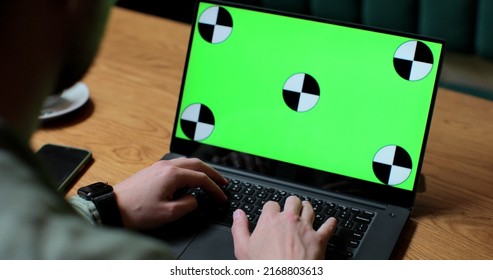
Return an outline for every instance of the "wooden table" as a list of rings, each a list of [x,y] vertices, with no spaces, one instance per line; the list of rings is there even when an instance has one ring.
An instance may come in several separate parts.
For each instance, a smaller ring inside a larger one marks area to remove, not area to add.
[[[107,181],[113,185],[157,160],[168,150],[190,31],[189,25],[115,8],[99,55],[84,81],[89,86],[91,93],[91,103],[71,118],[46,124],[35,134],[31,144],[35,149],[48,142],[87,148],[93,150],[95,161],[68,194],[74,194],[78,187],[97,181]],[[423,171],[427,185],[425,192],[418,194],[415,211],[395,254],[396,258],[411,259],[493,259],[493,102],[440,88],[438,95]]]

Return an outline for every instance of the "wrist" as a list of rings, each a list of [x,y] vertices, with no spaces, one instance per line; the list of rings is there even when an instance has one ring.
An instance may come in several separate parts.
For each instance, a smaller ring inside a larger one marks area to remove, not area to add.
[[[116,199],[115,195],[113,191],[113,187],[105,183],[98,182],[79,189],[77,192],[80,197],[88,201],[92,201],[94,204],[99,214],[102,224],[115,227],[122,227],[123,225],[121,214]]]

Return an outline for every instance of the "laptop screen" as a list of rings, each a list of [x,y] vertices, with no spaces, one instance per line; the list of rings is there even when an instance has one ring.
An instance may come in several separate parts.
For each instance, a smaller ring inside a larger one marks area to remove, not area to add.
[[[332,22],[229,4],[199,1],[193,26],[174,134],[180,143],[188,143],[187,149],[194,146],[194,154],[205,147],[242,154],[261,159],[265,159],[310,170],[363,181],[399,190],[413,191],[420,169],[436,90],[443,43],[434,39]]]

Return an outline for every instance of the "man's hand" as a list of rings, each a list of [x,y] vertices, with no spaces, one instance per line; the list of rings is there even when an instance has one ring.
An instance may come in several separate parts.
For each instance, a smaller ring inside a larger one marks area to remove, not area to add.
[[[286,200],[284,208],[282,212],[278,203],[270,201],[265,204],[255,230],[250,234],[248,227],[248,221],[245,214],[242,210],[235,210],[232,231],[234,242],[235,254],[238,259],[323,259],[328,241],[336,229],[336,218],[329,218],[316,232],[313,228],[314,216],[314,211],[311,205],[308,201],[301,202],[299,198],[292,196]]]
[[[190,195],[186,195],[176,198],[175,194],[179,189],[188,188],[200,187],[208,192],[209,196],[221,202],[225,201],[227,198],[223,191],[219,188],[219,185],[227,185],[227,180],[211,167],[198,159],[179,158],[167,161],[159,161],[133,175],[115,186],[114,190],[116,197],[122,216],[124,226],[128,228],[139,229],[150,229],[176,220],[193,211],[197,206],[197,202],[195,198]]]

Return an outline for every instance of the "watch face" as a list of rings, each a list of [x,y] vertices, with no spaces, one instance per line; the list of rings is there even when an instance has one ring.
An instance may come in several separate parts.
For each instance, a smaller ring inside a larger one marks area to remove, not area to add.
[[[79,189],[78,192],[79,196],[83,197],[84,198],[92,198],[100,196],[105,194],[110,193],[114,190],[111,186],[104,183],[99,182]]]

